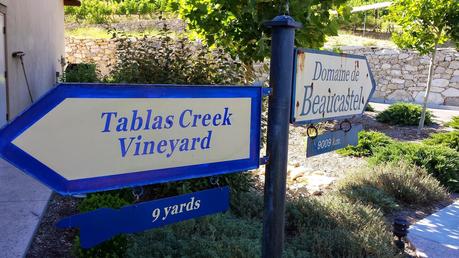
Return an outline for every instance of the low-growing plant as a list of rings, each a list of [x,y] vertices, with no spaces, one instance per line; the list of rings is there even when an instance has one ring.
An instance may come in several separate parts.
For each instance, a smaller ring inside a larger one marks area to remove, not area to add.
[[[220,186],[229,186],[231,190],[231,194],[236,196],[237,194],[247,192],[254,186],[254,179],[253,174],[249,172],[243,173],[235,173],[213,177],[199,178],[168,183],[145,186],[145,194],[144,198],[149,199],[154,199],[167,197],[190,193]]]
[[[328,194],[322,197],[297,198],[288,203],[286,215],[286,230],[289,234],[284,257],[394,257],[396,252],[392,244],[392,233],[385,223],[382,213],[370,207],[357,203],[352,203],[348,199],[337,194]]]
[[[456,116],[452,117],[451,122],[450,120],[447,124],[446,122],[446,126],[447,126],[451,127],[455,129],[459,129],[459,116]]]
[[[459,131],[451,131],[453,132],[439,133],[431,135],[428,139],[427,139],[422,142],[428,145],[440,145],[448,147],[457,151],[459,151]]]
[[[121,33],[115,33],[115,39],[117,46],[117,61],[114,65],[109,80],[113,82],[129,83],[160,84],[212,85],[221,84],[232,85],[244,83],[244,71],[241,63],[232,59],[220,49],[212,50],[206,46],[193,42],[182,36],[177,39],[171,37],[167,28],[162,29],[159,36],[154,38],[145,36],[141,38],[133,38]]]
[[[236,257],[261,257],[261,245],[262,227],[260,221],[237,218],[230,214],[226,213],[178,223],[161,228],[152,230],[144,233],[132,235],[129,248],[126,257],[133,257],[225,257],[229,258]]]
[[[343,149],[337,151],[339,154],[347,156],[363,157],[367,157],[373,154],[375,148],[384,147],[395,142],[391,138],[382,133],[374,131],[361,131],[358,136],[359,140],[357,146],[349,146]]]
[[[370,162],[374,164],[389,162],[399,162],[404,161],[411,164],[424,168],[427,172],[440,181],[442,185],[448,188],[452,191],[459,191],[459,152],[443,146],[430,145],[415,143],[407,143],[397,142],[384,147],[374,149],[374,155],[370,158]]]
[[[426,170],[404,162],[399,163],[381,164],[371,167],[366,167],[349,174],[337,183],[337,191],[341,194],[347,196],[350,200],[367,204],[380,209],[387,214],[403,206],[424,206],[448,199],[448,193],[444,187],[432,176],[428,174]]]
[[[391,105],[385,110],[379,113],[376,117],[377,121],[393,125],[398,125],[407,126],[418,125],[421,115],[422,111],[422,107],[420,105],[409,103],[400,102]],[[428,125],[432,123],[432,115],[430,111],[426,111],[425,125]]]
[[[99,76],[97,71],[96,64],[90,63],[82,63],[78,64],[69,64],[66,69],[65,72],[65,81],[68,82],[85,82],[89,83],[98,82],[99,80]]]
[[[127,249],[128,243],[127,237],[124,235],[119,235],[92,248],[88,249],[84,249],[80,247],[80,238],[77,236],[74,241],[73,247],[74,255],[78,257],[84,258],[91,257],[124,257]],[[101,208],[120,208],[124,206],[129,204],[126,200],[122,198],[115,194],[104,193],[93,194],[88,197],[82,201],[79,205],[79,211],[83,213],[86,212]]]

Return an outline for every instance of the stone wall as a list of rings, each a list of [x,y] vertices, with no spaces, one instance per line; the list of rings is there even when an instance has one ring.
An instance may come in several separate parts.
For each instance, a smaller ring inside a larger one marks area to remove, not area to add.
[[[402,101],[416,102],[421,103],[424,97],[428,74],[428,70],[430,59],[428,56],[421,56],[417,53],[413,51],[404,51],[393,49],[346,47],[342,47],[343,52],[348,53],[362,55],[366,56],[369,62],[377,83],[377,89],[373,97],[375,99],[387,102]],[[446,105],[459,106],[459,53],[453,49],[448,48],[439,50],[437,54],[431,92],[428,100],[430,104],[437,105]]]
[[[65,45],[66,59],[67,63],[96,63],[99,71],[103,76],[107,75],[110,71],[110,66],[116,62],[116,45],[114,40],[108,39],[83,39],[71,38],[67,37],[65,40]]]
[[[388,102],[401,101],[416,102],[421,103],[424,95],[428,73],[428,68],[430,60],[428,56],[421,56],[417,53],[412,51],[403,51],[395,49],[387,49],[368,47],[341,47],[344,53],[363,55],[368,59],[377,83],[377,89],[373,97],[374,100]],[[431,93],[429,99],[429,103],[433,105],[446,105],[459,106],[459,53],[453,49],[439,49],[436,60],[436,67],[434,74]],[[84,39],[66,38],[66,59],[70,63],[92,62],[97,64],[98,68],[102,75],[107,75],[110,70],[110,65],[116,63],[116,45],[114,41],[110,39]],[[264,80],[268,76],[261,76]]]

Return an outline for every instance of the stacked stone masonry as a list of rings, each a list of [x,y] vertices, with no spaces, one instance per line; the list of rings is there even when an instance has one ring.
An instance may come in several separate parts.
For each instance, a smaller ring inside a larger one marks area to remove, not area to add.
[[[373,99],[386,102],[403,101],[421,103],[423,99],[427,82],[428,70],[430,59],[428,56],[421,56],[417,53],[413,51],[406,51],[395,49],[388,49],[369,47],[342,47],[343,53],[362,55],[366,56],[369,62],[377,84],[377,88],[375,93]],[[429,98],[429,103],[435,105],[442,105],[459,106],[459,54],[456,50],[449,48],[445,48],[438,51],[436,60],[431,92]],[[110,66],[116,62],[116,45],[113,39],[86,39],[66,38],[66,58],[68,63],[96,63],[99,70],[102,75],[107,75],[110,71]]]
[[[367,57],[374,75],[377,84],[377,88],[373,98],[389,102],[398,101],[404,101],[422,103],[425,93],[427,83],[428,71],[430,60],[430,56],[421,56],[417,53],[413,51],[406,51],[395,49],[387,49],[364,47],[341,47],[344,53],[363,55]],[[448,48],[438,50],[436,59],[431,91],[428,102],[434,105],[444,105],[459,106],[459,54],[455,49]]]

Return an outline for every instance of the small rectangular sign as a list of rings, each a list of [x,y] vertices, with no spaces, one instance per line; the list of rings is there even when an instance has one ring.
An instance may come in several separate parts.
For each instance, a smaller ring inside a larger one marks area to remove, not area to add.
[[[296,49],[295,55],[293,91],[291,118],[291,123],[300,124],[304,124],[313,123],[325,120],[341,119],[363,114],[365,108],[375,89],[376,85],[367,60],[365,56],[361,56],[308,49]]]
[[[90,248],[112,238],[117,235],[125,233],[134,233],[143,231],[190,219],[221,212],[225,212],[229,207],[229,187],[221,187],[183,195],[136,204],[118,209],[104,208],[64,218],[56,224],[60,228],[79,228],[80,232],[81,246],[84,248]]]
[[[350,145],[354,146],[358,144],[358,133],[363,129],[363,125],[355,125],[347,132],[342,130],[330,132],[327,132],[314,138],[308,137],[307,140],[307,146],[306,157],[310,157],[318,155],[340,149],[344,148]]]
[[[122,85],[100,84],[61,84],[52,90],[7,126],[0,130],[0,156],[61,194],[68,195],[195,178],[242,171],[257,168],[259,164],[262,87],[253,86],[189,86],[167,85]]]

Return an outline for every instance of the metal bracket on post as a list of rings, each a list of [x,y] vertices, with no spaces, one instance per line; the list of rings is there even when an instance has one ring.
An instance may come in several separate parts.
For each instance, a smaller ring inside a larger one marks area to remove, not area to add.
[[[261,157],[260,160],[260,165],[266,165],[269,160],[269,156],[263,156],[265,157]]]
[[[270,86],[274,93],[269,97],[268,120],[267,147],[267,154],[269,157],[269,161],[266,165],[264,196],[264,213],[263,226],[262,257],[266,258],[271,257],[275,258],[282,257],[284,241],[285,207],[286,185],[288,154],[289,125],[292,90],[293,69],[294,61],[294,49],[295,29],[300,28],[301,24],[295,21],[292,17],[285,15],[276,16],[272,21],[266,23],[265,26],[272,29],[271,53],[270,74]]]
[[[263,97],[270,96],[272,93],[272,88],[268,88],[264,87],[266,88],[262,88],[262,93]]]

